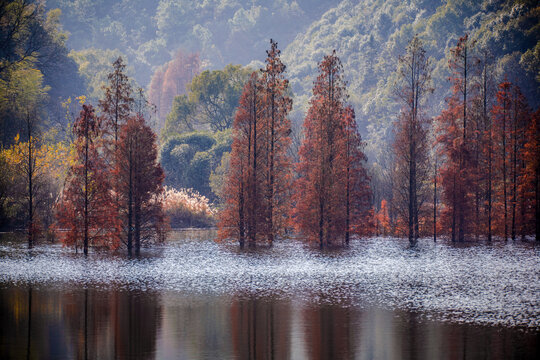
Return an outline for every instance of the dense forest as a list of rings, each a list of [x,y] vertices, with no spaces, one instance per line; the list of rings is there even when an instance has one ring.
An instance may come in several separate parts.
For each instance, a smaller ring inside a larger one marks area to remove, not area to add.
[[[127,250],[138,254],[142,246],[163,240],[169,227],[218,227],[218,240],[235,240],[242,246],[271,245],[276,238],[297,236],[322,247],[347,245],[353,236],[406,236],[413,245],[419,237],[446,237],[452,240],[538,238],[540,158],[540,8],[536,1],[409,0],[313,1],[204,1],[173,0],[149,1],[0,1],[0,228],[27,230],[29,246],[41,239],[58,240],[87,254],[89,247]]]

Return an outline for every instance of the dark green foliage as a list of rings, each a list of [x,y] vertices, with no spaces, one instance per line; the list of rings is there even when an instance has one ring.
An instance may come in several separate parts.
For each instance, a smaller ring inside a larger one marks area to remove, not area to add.
[[[173,136],[167,139],[161,148],[160,155],[160,160],[166,175],[166,185],[176,188],[191,188],[197,191],[201,194],[211,199],[215,199],[216,195],[211,191],[209,178],[212,172],[220,165],[223,154],[230,151],[231,147],[230,131],[214,133],[196,132]]]
[[[61,11],[57,9],[46,12],[41,2],[17,0],[0,2],[0,142],[5,146],[10,146],[16,133],[23,133],[25,115],[30,112],[41,119],[36,128],[43,129],[49,126],[65,127],[66,123],[61,104],[66,98],[80,96],[84,90],[84,85],[74,61],[69,58],[66,44],[67,36],[60,23]]]
[[[187,95],[182,94],[177,96],[174,98],[171,111],[168,115],[163,129],[161,133],[162,139],[165,139],[171,135],[178,134],[188,131],[193,131],[195,121],[194,119],[196,111],[196,105],[190,101]]]
[[[209,182],[209,178],[211,173],[212,153],[207,151],[195,153],[189,164],[186,174],[186,180],[189,185],[188,187],[196,189],[199,193],[203,194],[208,197],[211,193]]]

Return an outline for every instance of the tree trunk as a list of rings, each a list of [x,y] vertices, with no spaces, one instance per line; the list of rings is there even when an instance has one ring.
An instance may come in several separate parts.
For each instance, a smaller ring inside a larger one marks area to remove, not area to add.
[[[346,194],[346,224],[345,243],[347,247],[349,245],[350,235],[350,168],[348,164],[347,166],[347,170],[346,175],[347,173]],[[347,149],[347,153],[349,154],[349,149]],[[347,144],[347,147],[349,147],[349,144]]]
[[[27,124],[28,146],[28,208],[28,248],[33,248],[34,233],[33,208],[33,160],[34,162],[32,151],[33,153],[32,142],[32,128],[29,114],[27,117]]]
[[[506,176],[507,178],[506,167],[506,108],[505,106],[503,118],[502,141],[502,154],[503,176],[503,190],[504,212],[504,237],[506,242],[508,239],[508,223],[507,216],[508,218],[507,207],[507,183]]]
[[[253,163],[251,185],[252,194],[251,205],[251,212],[250,216],[252,220],[252,222],[249,240],[249,247],[256,247],[257,223],[257,209],[256,205],[257,201],[257,159],[258,155],[257,142],[257,101],[256,84],[254,84],[252,104],[253,112]]]
[[[435,154],[434,184],[434,188],[433,207],[433,237],[435,243],[437,239],[437,158]]]
[[[534,189],[535,201],[536,205],[535,214],[536,232],[535,230],[536,236],[536,241],[540,241],[540,180],[540,165],[539,167],[537,163],[536,166],[536,175],[534,180],[535,184]]]
[[[274,235],[273,216],[274,208],[273,210],[274,192],[274,154],[275,132],[275,98],[274,89],[272,89],[271,102],[270,144],[269,175],[268,195],[269,207],[269,213],[268,236],[267,238],[270,245],[273,245]]]
[[[517,153],[518,149],[517,136],[517,123],[518,119],[517,112],[517,103],[518,99],[516,98],[514,102],[514,115],[513,124],[512,139],[513,143],[512,158],[512,209],[511,232],[511,237],[514,242],[516,238],[516,213],[517,191]]]
[[[85,114],[85,129],[84,127],[85,135],[85,161],[84,170],[85,174],[84,205],[84,235],[83,252],[86,257],[88,253],[89,221],[88,217],[89,213],[88,208],[89,202],[88,185],[89,187],[88,180],[88,170],[89,162],[88,155],[89,141],[89,137],[88,114]]]
[[[454,172],[453,177],[453,181],[452,202],[452,219],[451,238],[452,242],[456,242],[456,236],[455,238],[456,232],[456,176]]]
[[[128,165],[129,169],[128,190],[128,226],[127,245],[128,255],[131,256],[132,254],[132,250],[133,242],[132,244],[133,228],[133,178],[132,180],[133,174],[133,147],[132,140],[130,137],[129,142],[129,150]]]
[[[488,203],[488,236],[487,238],[488,242],[492,242],[492,149],[492,134],[491,123],[490,126],[489,133],[488,162],[488,189],[487,193]]]
[[[244,184],[243,173],[242,175],[242,179],[240,179],[241,184],[239,192],[239,244],[241,249],[245,248],[244,247],[245,235],[245,230],[244,209]]]

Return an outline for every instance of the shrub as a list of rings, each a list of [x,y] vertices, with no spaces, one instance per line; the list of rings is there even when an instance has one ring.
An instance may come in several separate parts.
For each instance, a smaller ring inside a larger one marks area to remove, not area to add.
[[[186,189],[182,188],[178,190],[171,187],[165,187],[163,204],[165,212],[170,220],[171,227],[175,228],[186,227],[212,227],[215,223],[216,209],[212,206],[207,198],[192,189]]]

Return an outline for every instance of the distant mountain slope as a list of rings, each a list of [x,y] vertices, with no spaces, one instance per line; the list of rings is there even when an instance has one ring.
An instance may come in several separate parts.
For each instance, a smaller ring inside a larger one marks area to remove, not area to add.
[[[63,27],[71,33],[68,44],[71,49],[80,50],[88,48],[107,49],[117,49],[127,55],[128,63],[133,66],[136,80],[140,85],[147,85],[155,67],[166,63],[178,49],[200,52],[204,68],[214,69],[221,68],[230,63],[246,65],[254,60],[264,60],[270,37],[276,39],[282,48],[292,41],[297,33],[304,30],[313,21],[317,19],[327,10],[338,3],[338,0],[280,0],[274,1],[254,0],[93,0],[47,0],[47,8],[61,8]]]
[[[323,14],[321,18],[310,25],[306,32],[299,35],[284,51],[283,60],[287,67],[295,98],[294,120],[300,121],[308,104],[313,80],[317,73],[317,63],[335,48],[343,63],[345,75],[349,82],[350,102],[354,105],[362,134],[368,143],[367,151],[372,161],[376,161],[387,146],[381,146],[391,138],[391,124],[399,110],[393,95],[393,86],[398,56],[403,53],[409,40],[417,33],[423,41],[434,66],[433,79],[435,91],[431,98],[430,107],[433,116],[440,111],[449,92],[447,58],[450,48],[454,47],[458,38],[466,33],[478,40],[477,48],[488,46],[493,53],[499,78],[508,73],[527,95],[530,104],[537,108],[540,100],[539,83],[533,79],[539,80],[540,58],[540,8],[536,1],[464,0],[433,1],[423,0],[344,0],[336,7]]]

